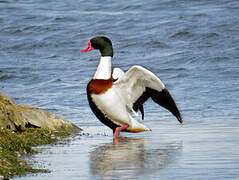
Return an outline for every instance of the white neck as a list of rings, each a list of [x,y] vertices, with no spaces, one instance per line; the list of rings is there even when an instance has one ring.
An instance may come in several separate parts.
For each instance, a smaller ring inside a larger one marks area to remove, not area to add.
[[[101,56],[100,61],[94,76],[93,79],[110,79],[111,77],[111,61],[112,57],[110,56]]]

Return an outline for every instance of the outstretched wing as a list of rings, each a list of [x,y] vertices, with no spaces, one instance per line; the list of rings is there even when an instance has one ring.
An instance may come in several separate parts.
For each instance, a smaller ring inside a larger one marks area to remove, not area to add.
[[[126,103],[126,104],[129,109],[137,112],[139,109],[142,113],[142,117],[143,115],[143,103],[149,99],[151,97],[153,100],[155,102],[168,110],[177,118],[180,123],[183,121],[180,113],[175,102],[169,92],[166,88],[165,86],[159,78],[147,69],[140,66],[134,66],[131,68],[122,76],[116,81],[115,81],[114,85],[119,87],[119,92]]]
[[[113,71],[112,75],[113,77],[114,82],[116,81],[120,81],[120,78],[124,76],[125,73],[122,69],[118,68],[114,68]],[[144,119],[144,111],[143,104],[141,104],[137,103],[137,109],[135,108],[132,109],[137,112],[139,109],[142,115],[142,119]]]

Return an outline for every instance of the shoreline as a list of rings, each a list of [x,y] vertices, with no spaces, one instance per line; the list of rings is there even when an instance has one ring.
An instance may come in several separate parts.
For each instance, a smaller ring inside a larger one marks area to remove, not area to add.
[[[36,146],[46,144],[53,144],[60,140],[76,134],[83,130],[72,123],[61,118],[51,113],[38,108],[22,106],[14,104],[9,98],[5,96],[0,93],[0,179],[6,179],[11,178],[15,176],[21,176],[25,175],[29,173],[50,172],[46,169],[42,169],[32,168],[32,165],[22,158],[22,155],[31,155],[34,153],[39,153],[33,148]]]

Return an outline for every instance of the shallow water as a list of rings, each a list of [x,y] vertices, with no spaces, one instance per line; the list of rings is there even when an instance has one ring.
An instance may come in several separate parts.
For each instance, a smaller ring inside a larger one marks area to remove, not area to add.
[[[239,145],[238,141],[239,131],[239,80],[239,47],[239,2],[231,0],[211,1],[192,1],[186,0],[176,1],[172,0],[154,1],[113,2],[109,1],[66,1],[0,0],[0,91],[8,94],[15,102],[42,108],[57,114],[73,122],[84,129],[84,134],[71,138],[68,142],[38,147],[43,151],[29,159],[37,167],[44,167],[50,169],[51,173],[46,174],[28,175],[19,179],[120,179],[237,179],[239,175]],[[93,115],[88,105],[85,88],[88,82],[93,75],[98,63],[99,53],[95,51],[87,54],[82,54],[80,50],[85,49],[89,39],[97,35],[106,35],[112,39],[114,46],[115,53],[113,65],[126,70],[135,63],[148,68],[158,76],[166,85],[176,101],[183,115],[184,124],[180,125],[170,113],[150,101],[146,103],[144,124],[151,128],[152,132],[137,134],[122,133],[123,137],[118,145],[113,144],[111,130],[101,124]]]

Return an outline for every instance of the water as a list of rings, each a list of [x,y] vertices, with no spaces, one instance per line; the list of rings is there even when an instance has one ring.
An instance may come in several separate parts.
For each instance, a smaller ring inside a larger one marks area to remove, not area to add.
[[[43,108],[59,115],[83,128],[85,134],[70,138],[67,143],[61,143],[54,145],[46,145],[38,148],[43,152],[32,156],[29,160],[36,167],[50,168],[51,173],[45,174],[28,175],[24,177],[15,177],[15,179],[45,179],[69,179],[73,180],[84,179],[239,179],[239,145],[238,141],[239,131],[239,83],[238,79],[239,75],[239,2],[231,0],[209,1],[170,0],[156,1],[101,1],[66,1],[0,0],[0,91],[8,94],[16,103]],[[118,145],[113,145],[111,130],[103,126],[93,115],[88,105],[85,88],[87,83],[93,75],[98,63],[99,53],[95,51],[84,55],[79,50],[86,49],[88,40],[97,35],[106,35],[112,39],[114,46],[115,53],[113,65],[126,70],[135,63],[148,68],[157,75],[166,85],[176,101],[183,115],[184,123],[182,127],[171,114],[150,101],[145,104],[145,118],[144,123],[154,131],[140,134],[124,134]]]

